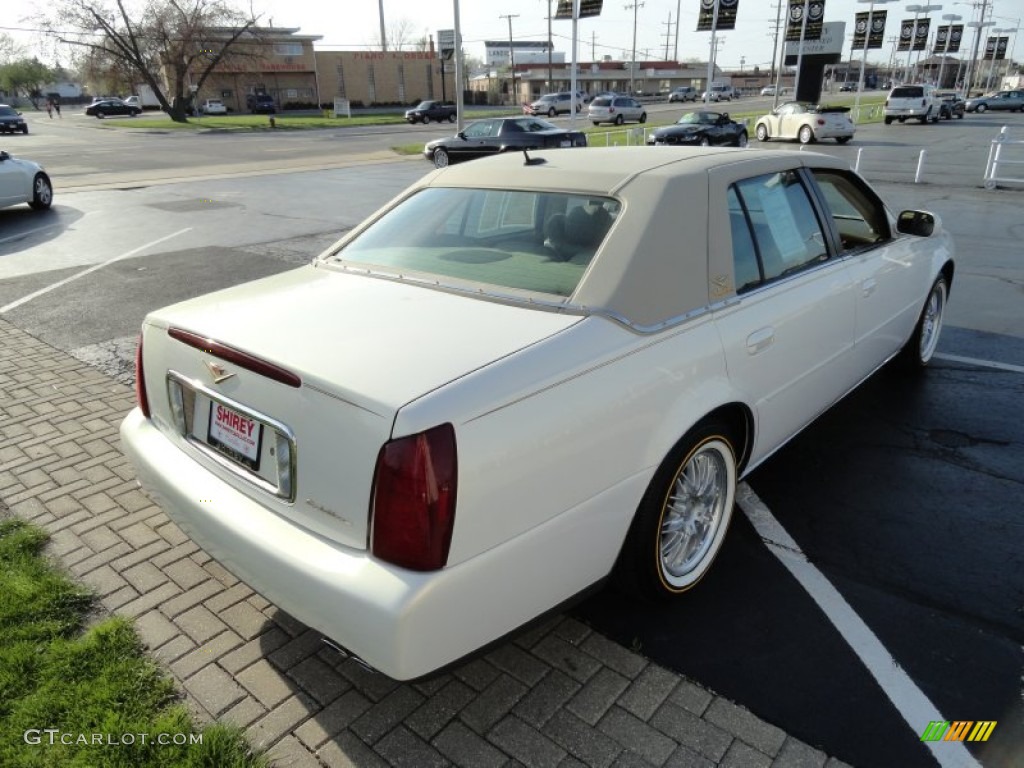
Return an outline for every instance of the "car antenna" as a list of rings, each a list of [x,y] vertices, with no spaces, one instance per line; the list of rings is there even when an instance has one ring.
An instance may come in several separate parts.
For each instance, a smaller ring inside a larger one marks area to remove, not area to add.
[[[546,163],[546,159],[542,158],[531,158],[528,153],[526,149],[522,149],[525,158],[524,165],[537,165]]]

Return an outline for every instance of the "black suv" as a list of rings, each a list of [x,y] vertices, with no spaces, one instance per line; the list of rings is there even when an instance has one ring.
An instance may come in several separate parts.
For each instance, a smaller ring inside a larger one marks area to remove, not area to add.
[[[251,94],[247,95],[246,100],[248,109],[254,114],[276,114],[276,105],[272,96],[266,93],[259,93],[257,94]]]
[[[0,132],[6,133],[20,132],[24,134],[28,134],[29,130],[26,122],[19,112],[12,107],[6,105],[0,104]]]

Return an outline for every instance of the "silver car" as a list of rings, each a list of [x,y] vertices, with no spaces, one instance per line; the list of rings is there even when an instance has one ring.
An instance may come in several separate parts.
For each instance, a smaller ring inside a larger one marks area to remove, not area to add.
[[[968,99],[965,106],[967,111],[982,113],[988,110],[1011,111],[1024,111],[1024,90],[1007,90]]]
[[[594,99],[588,107],[588,117],[595,126],[604,123],[613,123],[619,126],[628,121],[635,121],[641,123],[645,123],[647,119],[647,114],[643,105],[631,97],[625,96],[616,96],[612,97],[599,97]]]

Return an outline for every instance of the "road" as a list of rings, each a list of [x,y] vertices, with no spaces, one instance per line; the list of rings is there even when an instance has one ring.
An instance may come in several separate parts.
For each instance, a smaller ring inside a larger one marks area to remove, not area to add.
[[[907,676],[910,687],[930,699],[948,719],[999,721],[990,744],[970,747],[984,766],[1008,766],[1024,742],[1020,673],[1024,663],[1024,530],[1019,517],[1024,479],[1024,424],[1018,415],[1024,389],[1024,271],[1019,261],[1020,192],[984,192],[962,170],[982,160],[997,119],[986,118],[932,126],[866,126],[851,147],[819,147],[854,159],[857,151],[915,157],[925,145],[938,178],[928,184],[888,183],[894,162],[881,163],[879,188],[895,208],[927,208],[940,214],[960,245],[956,279],[936,366],[918,383],[884,370],[750,476],[749,486]],[[6,139],[7,149],[48,164],[58,190],[54,210],[41,216],[25,208],[0,210],[0,316],[128,382],[134,336],[145,313],[154,307],[302,264],[429,168],[422,159],[397,158],[386,148],[444,134],[447,126],[251,134],[130,133],[87,122],[66,112],[62,121],[34,121],[31,135]],[[576,615],[618,641],[739,702],[772,723],[854,765],[932,766],[937,763],[918,738],[928,723],[907,722],[903,708],[868,670],[850,638],[782,565],[745,517],[738,514],[718,563],[701,587],[673,606],[640,606],[607,589],[576,608]]]

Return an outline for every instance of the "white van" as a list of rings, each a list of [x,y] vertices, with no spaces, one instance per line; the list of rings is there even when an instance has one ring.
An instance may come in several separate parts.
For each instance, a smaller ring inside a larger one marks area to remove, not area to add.
[[[923,124],[930,122],[939,122],[941,107],[941,100],[936,97],[936,88],[928,84],[912,84],[893,87],[884,103],[884,123],[889,126],[895,119],[901,123],[909,119],[917,119]]]

